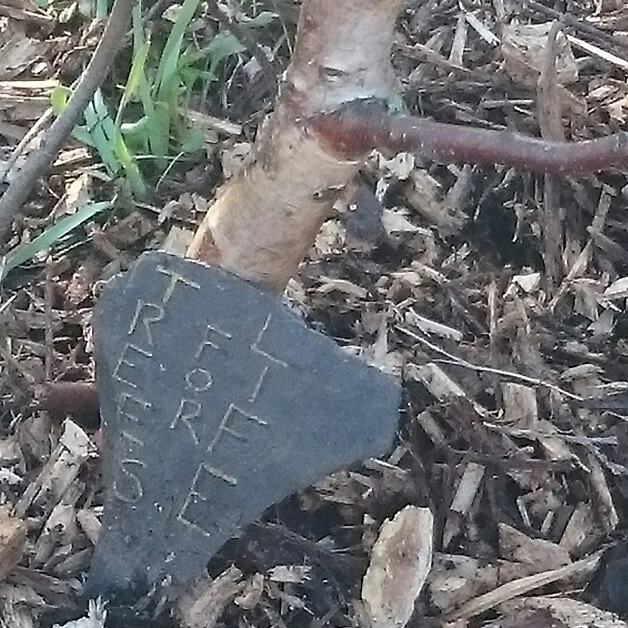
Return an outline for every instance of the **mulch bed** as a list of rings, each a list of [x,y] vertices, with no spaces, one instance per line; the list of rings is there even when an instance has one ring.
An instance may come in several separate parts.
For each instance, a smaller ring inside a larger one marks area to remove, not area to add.
[[[365,620],[359,591],[381,524],[409,504],[429,508],[434,517],[433,565],[409,625],[626,625],[602,611],[628,612],[624,586],[628,549],[623,542],[628,514],[626,395],[628,264],[627,177],[618,171],[584,179],[543,177],[504,169],[418,163],[409,155],[372,155],[353,187],[319,234],[315,247],[286,291],[286,303],[349,351],[403,378],[404,393],[398,438],[389,456],[337,474],[273,507],[209,561],[211,604],[197,617],[180,619],[196,597],[178,602],[178,615],[166,609],[156,620],[175,625],[240,626],[359,626]],[[93,382],[90,316],[100,282],[125,269],[143,250],[161,247],[169,233],[183,238],[197,226],[218,185],[234,170],[273,100],[267,74],[246,74],[253,52],[246,50],[238,63],[225,64],[219,87],[198,113],[234,123],[236,128],[208,131],[208,159],[173,166],[148,205],[132,206],[120,192],[114,210],[85,225],[81,232],[3,281],[0,308],[0,577],[0,599],[5,625],[41,626],[74,615],[102,513],[97,417],[79,406],[69,418],[65,408],[41,409],[49,382]],[[393,58],[404,103],[412,113],[443,121],[567,140],[600,137],[624,129],[628,108],[628,11],[620,1],[558,3],[415,1],[400,17]],[[0,9],[0,134],[11,147],[45,111],[50,78],[74,79],[98,37],[77,11],[64,22],[24,0],[12,0]],[[26,241],[56,218],[73,212],[81,199],[112,199],[117,191],[85,148],[72,143],[38,189],[9,246]],[[277,80],[288,60],[286,45],[273,47],[284,28],[254,31],[269,53]],[[295,5],[284,2],[267,7],[280,13],[288,34],[294,32]],[[197,32],[219,28],[220,20],[209,10],[198,17]],[[554,50],[546,45],[552,19],[562,20]],[[168,26],[156,17],[155,32]]]

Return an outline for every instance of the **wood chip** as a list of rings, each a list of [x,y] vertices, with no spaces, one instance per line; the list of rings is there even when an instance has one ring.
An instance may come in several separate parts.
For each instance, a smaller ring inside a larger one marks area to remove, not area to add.
[[[572,562],[568,550],[548,540],[532,538],[510,526],[504,523],[498,524],[500,554],[501,558],[530,565],[538,572],[547,571],[565,566]]]
[[[432,564],[433,528],[433,517],[429,509],[408,506],[396,514],[394,518],[385,521],[380,530],[378,538],[374,546],[370,563],[362,584],[362,597],[372,628],[401,628],[407,624],[413,612],[415,601],[422,589]]]
[[[16,512],[21,518],[32,504],[36,504],[50,512],[61,499],[69,487],[78,475],[82,465],[90,456],[95,455],[95,447],[86,434],[81,428],[70,420],[66,420],[63,425],[63,431],[58,443],[49,460],[43,468],[36,480],[31,483],[16,506]]]
[[[223,611],[227,605],[243,592],[244,586],[241,581],[242,575],[240,570],[233,566],[231,566],[215,579],[207,578],[196,583],[190,591],[182,596],[177,605],[177,609],[181,619],[180,625],[184,628],[213,628],[217,623]]]
[[[447,616],[447,621],[456,621],[469,619],[485,612],[507,601],[523,595],[533,590],[560,580],[587,576],[596,568],[601,558],[601,552],[585,558],[571,564],[560,568],[521,578],[501,586],[494,590],[478,597],[465,604],[459,609]]]
[[[506,616],[519,618],[519,626],[530,626],[529,618],[533,615],[534,611],[541,610],[549,611],[550,617],[546,617],[542,625],[547,626],[553,625],[566,628],[628,628],[628,624],[612,613],[599,609],[592,605],[566,597],[529,597],[522,599],[509,601],[501,605],[500,609]],[[486,628],[490,628],[493,624],[489,624]]]
[[[0,581],[4,580],[11,572],[21,559],[26,544],[27,536],[27,527],[25,523],[22,519],[11,514],[9,509],[5,507],[0,507]]]

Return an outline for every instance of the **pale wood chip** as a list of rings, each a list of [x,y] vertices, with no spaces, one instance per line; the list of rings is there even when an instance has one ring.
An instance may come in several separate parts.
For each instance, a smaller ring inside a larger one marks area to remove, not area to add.
[[[506,61],[506,71],[516,80],[523,82],[532,86],[543,69],[544,56],[553,22],[546,22],[539,24],[526,24],[512,23],[505,26],[503,30],[502,41],[502,52]],[[557,52],[556,65],[557,79],[560,84],[568,84],[578,80],[578,67],[569,43],[570,39],[560,31],[557,37]]]
[[[277,565],[268,571],[269,580],[276,582],[287,583],[302,583],[309,579],[309,575],[311,570],[311,566],[289,565]]]
[[[612,613],[600,609],[584,602],[565,597],[548,597],[529,597],[522,599],[508,601],[500,606],[500,610],[507,616],[519,618],[521,626],[530,625],[526,618],[530,618],[533,611],[541,609],[549,611],[550,617],[544,622],[544,626],[555,625],[566,628],[628,628],[628,624]]]
[[[511,426],[527,429],[533,429],[537,426],[538,420],[538,407],[536,394],[536,390],[532,387],[510,382],[503,382],[501,385],[502,396],[504,409],[504,418]]]
[[[32,504],[36,504],[49,512],[61,499],[72,483],[77,477],[83,463],[96,453],[95,447],[85,432],[78,425],[67,419],[63,425],[63,432],[56,447],[37,478],[27,488],[16,507],[16,512],[21,518]]]
[[[27,540],[27,528],[26,524],[22,519],[11,514],[9,509],[5,507],[0,507],[0,581],[4,580],[11,572],[21,559]]]
[[[617,66],[624,70],[628,70],[628,61],[602,49],[573,35],[567,35],[567,39],[571,44],[580,49],[607,62]]]
[[[234,599],[234,603],[238,606],[247,610],[251,610],[258,605],[262,597],[264,589],[264,578],[262,574],[257,573],[248,579],[241,594]]]
[[[547,571],[565,566],[572,562],[568,551],[563,547],[545,539],[531,538],[520,531],[504,523],[500,523],[498,527],[500,556],[504,559],[527,564],[532,566],[535,572]]]
[[[101,599],[89,601],[87,616],[62,624],[55,624],[52,628],[104,628],[107,615],[105,604]]]
[[[198,582],[186,593],[180,599],[177,604],[177,610],[181,620],[180,625],[184,628],[214,628],[226,606],[244,591],[244,585],[241,580],[242,572],[232,565],[215,579],[206,578]]]
[[[370,564],[363,580],[361,594],[372,628],[401,628],[407,624],[413,612],[415,601],[422,589],[432,564],[433,528],[433,517],[429,509],[408,506],[396,514],[394,518],[385,521],[380,530],[378,538],[373,548]]]
[[[190,230],[182,228],[176,226],[172,226],[165,240],[160,248],[167,252],[175,255],[184,256],[193,238],[194,233]]]
[[[97,543],[99,538],[102,526],[101,522],[94,509],[79,509],[76,514],[78,522],[84,532],[93,545]]]
[[[574,510],[560,539],[560,545],[570,552],[574,553],[591,548],[600,538],[604,533],[596,519],[591,505],[587,503],[580,503]]]
[[[34,550],[34,555],[30,565],[33,567],[41,567],[50,557],[58,544],[66,544],[74,540],[76,533],[76,516],[74,506],[61,503],[55,506],[46,521],[42,532],[37,540]]]
[[[473,462],[469,462],[465,467],[460,480],[450,507],[450,512],[446,520],[443,533],[443,548],[447,548],[460,529],[461,515],[467,515],[477,495],[486,470],[485,467]]]
[[[598,461],[591,452],[587,458],[587,464],[591,472],[589,478],[594,495],[593,504],[598,513],[598,519],[608,534],[614,531],[620,522],[605,475]]]
[[[446,619],[452,621],[471,618],[483,613],[507,601],[521,596],[533,590],[557,581],[586,577],[595,570],[601,558],[602,554],[600,552],[560,568],[521,578],[501,586],[490,592],[480,596],[466,603],[462,607],[448,615]]]

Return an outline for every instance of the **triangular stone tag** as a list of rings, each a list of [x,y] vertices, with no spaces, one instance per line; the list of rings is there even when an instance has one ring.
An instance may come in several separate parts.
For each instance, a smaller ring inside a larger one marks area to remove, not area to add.
[[[144,253],[131,269],[106,284],[95,308],[94,319],[97,378],[103,423],[103,459],[106,494],[104,524],[91,569],[87,591],[116,600],[137,599],[153,585],[181,584],[201,575],[209,558],[241,527],[258,517],[267,507],[342,467],[388,451],[397,425],[400,385],[392,378],[341,351],[331,339],[309,329],[279,301],[232,275],[199,262],[162,253]]]

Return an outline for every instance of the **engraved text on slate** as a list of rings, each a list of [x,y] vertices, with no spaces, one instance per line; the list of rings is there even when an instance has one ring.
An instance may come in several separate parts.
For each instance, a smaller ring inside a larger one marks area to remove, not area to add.
[[[397,420],[399,385],[391,378],[344,354],[330,339],[312,331],[274,299],[233,276],[201,263],[161,253],[144,254],[128,272],[107,283],[94,314],[97,373],[104,434],[103,460],[107,492],[104,525],[90,574],[89,590],[116,598],[144,593],[152,583],[181,583],[200,575],[207,561],[236,530],[260,515],[265,508],[343,466],[386,451],[391,444]]]

